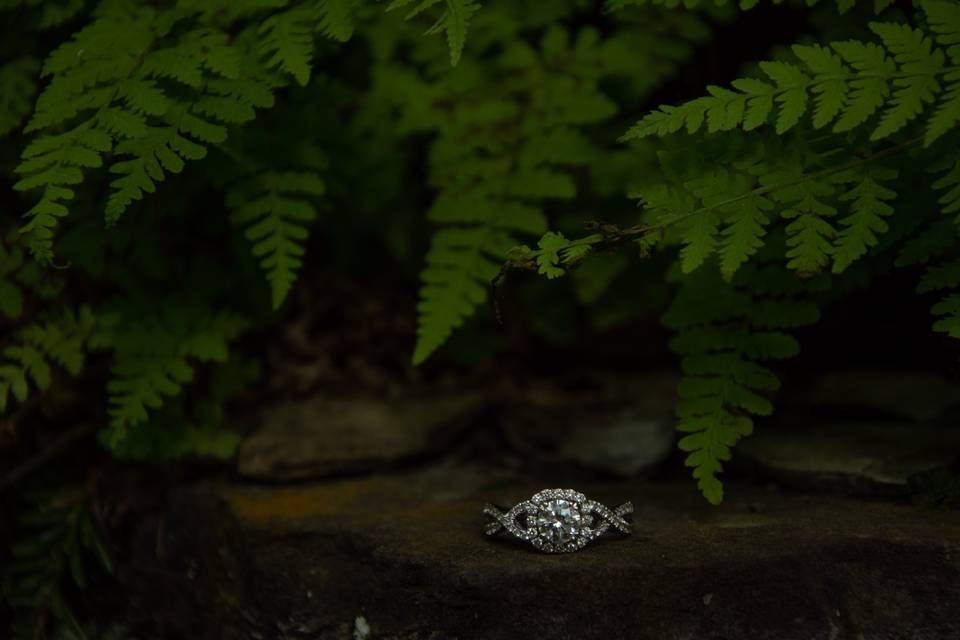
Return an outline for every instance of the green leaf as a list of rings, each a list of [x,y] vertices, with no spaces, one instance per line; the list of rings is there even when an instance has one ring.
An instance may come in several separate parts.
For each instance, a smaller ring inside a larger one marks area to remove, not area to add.
[[[773,203],[767,198],[761,195],[753,195],[737,203],[723,230],[720,251],[720,268],[725,278],[729,280],[740,267],[763,246],[763,238],[766,232],[766,226],[770,221],[767,215],[773,208]]]
[[[843,229],[838,233],[832,254],[834,274],[842,272],[853,262],[866,254],[868,249],[877,245],[878,241],[876,235],[887,232],[888,226],[884,219],[894,213],[894,209],[885,201],[896,199],[896,192],[881,185],[880,181],[889,181],[896,178],[898,172],[891,170],[877,169],[868,174],[854,187],[839,198],[844,201],[851,201],[851,214],[839,221]]]
[[[895,79],[892,100],[883,115],[878,126],[871,135],[871,139],[880,139],[896,132],[923,112],[926,104],[933,102],[941,86],[935,77],[944,66],[944,55],[942,49],[932,49],[932,40],[921,31],[902,24],[893,24],[871,23],[870,28],[880,36],[883,43],[894,55],[895,60],[906,77]]]
[[[781,134],[795,126],[806,111],[807,103],[807,88],[810,83],[810,78],[795,66],[781,62],[761,62],[760,67],[774,82],[778,91],[776,100],[780,105],[776,122],[776,133]]]
[[[252,183],[237,188],[228,195],[228,204],[234,211],[232,218],[234,223],[245,228],[245,236],[251,242],[253,255],[259,259],[271,287],[273,309],[279,308],[291,289],[302,263],[309,224],[316,218],[316,212],[310,200],[325,194],[325,185],[318,175],[308,172],[270,172],[254,179]]]
[[[309,22],[310,14],[297,8],[272,15],[258,28],[262,38],[259,48],[261,55],[267,58],[266,65],[271,68],[277,68],[292,75],[301,86],[306,86],[309,82],[314,54],[313,32]],[[343,36],[342,24],[335,22],[331,32]],[[320,4],[324,7],[338,6],[339,2],[327,2]],[[349,38],[349,32],[343,40]]]
[[[547,232],[537,243],[542,252],[537,256],[536,261],[539,266],[539,273],[546,276],[551,279],[563,276],[566,272],[563,268],[556,266],[561,262],[560,251],[568,248],[569,242],[562,234],[553,232]]]

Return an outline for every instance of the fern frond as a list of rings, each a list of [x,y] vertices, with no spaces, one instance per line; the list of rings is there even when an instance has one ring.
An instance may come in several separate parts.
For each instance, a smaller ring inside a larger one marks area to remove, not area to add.
[[[932,39],[921,31],[902,24],[872,24],[871,29],[880,36],[882,43],[894,58],[905,77],[894,79],[892,98],[877,127],[871,135],[871,139],[881,139],[903,128],[908,122],[921,114],[929,103],[933,102],[941,87],[936,78],[944,69],[944,53],[940,48],[933,48]]]
[[[180,172],[185,161],[203,158],[206,145],[222,143],[227,134],[226,126],[251,121],[256,109],[272,106],[275,81],[266,79],[253,48],[254,39],[243,33],[232,40],[229,34],[194,24],[172,29],[191,13],[170,9],[164,12],[117,2],[107,6],[97,18],[49,56],[42,73],[52,79],[37,100],[36,110],[25,130],[38,134],[22,153],[17,190],[41,192],[38,203],[26,213],[29,222],[23,227],[34,255],[43,263],[51,260],[53,233],[59,218],[68,214],[68,204],[87,171],[101,167],[105,155],[113,150],[116,160],[109,170],[120,176],[113,182],[104,217],[110,225],[134,202],[153,190],[168,172]]]
[[[477,0],[394,0],[387,8],[388,12],[395,9],[408,8],[406,18],[410,19],[443,2],[444,10],[436,21],[427,31],[427,35],[445,33],[450,51],[451,66],[456,66],[459,62],[465,45],[467,31],[471,17],[482,7]]]
[[[440,137],[431,149],[431,182],[442,189],[428,216],[445,227],[436,232],[424,271],[414,363],[421,363],[487,298],[487,289],[519,233],[543,235],[547,226],[540,204],[547,200],[573,197],[577,190],[568,168],[588,162],[596,152],[577,131],[579,127],[602,121],[613,114],[616,106],[596,88],[603,69],[581,62],[599,56],[596,40],[581,39],[572,44],[566,30],[552,27],[542,37],[539,51],[522,42],[504,51],[496,72],[508,75],[512,82],[502,83],[494,96],[487,91],[452,96],[456,106],[452,113],[437,113],[443,120]],[[579,261],[589,246],[571,246],[558,234],[541,238],[539,269],[550,277],[562,274],[558,263]],[[550,146],[559,139],[563,144]]]
[[[110,402],[110,423],[100,436],[109,447],[120,447],[130,429],[148,421],[149,410],[161,408],[165,398],[177,395],[183,386],[193,379],[193,362],[222,362],[227,359],[228,343],[246,328],[246,320],[228,312],[209,312],[189,305],[171,304],[164,315],[126,317],[116,314],[106,316],[92,340],[92,346],[114,352],[113,377],[107,386]]]
[[[764,394],[779,389],[779,381],[773,373],[759,362],[791,357],[798,351],[797,342],[793,338],[777,330],[816,321],[820,316],[815,306],[789,297],[756,300],[742,288],[744,283],[732,284],[718,277],[718,271],[702,269],[684,277],[676,299],[664,318],[666,325],[677,332],[670,347],[682,356],[683,379],[679,389],[678,430],[686,434],[677,444],[680,449],[689,453],[685,464],[693,468],[693,474],[704,497],[715,505],[723,500],[723,488],[718,476],[723,471],[723,463],[731,458],[733,447],[739,439],[753,432],[753,416],[764,416],[772,413],[772,405]],[[766,280],[777,277],[776,270],[763,271],[754,270],[747,274],[747,280]]]
[[[144,11],[132,16],[124,12],[108,13],[77,33],[74,38],[54,51],[44,64],[43,75],[53,77],[37,101],[36,110],[26,128],[26,132],[47,132],[31,142],[23,152],[23,161],[16,171],[23,177],[14,187],[22,191],[41,189],[40,200],[25,214],[29,221],[21,230],[27,235],[32,253],[42,262],[51,260],[53,231],[60,217],[67,215],[67,204],[74,196],[74,187],[82,181],[84,170],[102,166],[102,155],[112,149],[114,138],[124,134],[135,134],[143,124],[142,115],[128,111],[125,118],[112,104],[117,98],[117,86],[127,80],[139,66],[141,56],[153,42],[153,12]]]
[[[308,235],[308,226],[317,216],[310,200],[325,194],[325,185],[318,175],[308,172],[269,172],[255,178],[252,183],[241,186],[228,194],[228,204],[233,210],[233,222],[245,228],[245,235],[251,243],[254,256],[259,258],[271,287],[273,308],[278,308],[286,297],[302,264],[303,244]]]
[[[322,34],[337,41],[345,42],[351,38],[354,29],[353,20],[353,13],[358,0],[321,0],[316,8],[319,14],[319,26]]]
[[[258,32],[263,36],[258,49],[261,55],[268,58],[266,65],[271,68],[277,68],[292,75],[301,86],[306,86],[310,78],[314,51],[312,15],[300,6],[293,9],[275,14],[264,21]]]
[[[105,213],[107,225],[114,224],[133,202],[142,199],[144,193],[154,193],[156,189],[156,182],[163,180],[167,173],[180,173],[185,165],[185,160],[199,160],[206,156],[206,148],[181,135],[176,124],[163,127],[150,127],[143,137],[123,141],[118,144],[115,151],[117,155],[133,156],[132,160],[121,160],[111,165],[110,172],[122,175],[111,183],[112,191],[107,201]]]
[[[932,307],[931,312],[935,315],[941,317],[932,325],[935,331],[946,333],[951,337],[960,339],[960,294],[953,294],[948,296]]]
[[[960,226],[960,160],[950,164],[946,173],[933,183],[933,188],[942,191],[946,192],[938,198],[938,203],[942,206],[941,212],[948,215],[958,214],[954,220]]]
[[[421,276],[424,285],[421,291],[421,300],[417,307],[419,319],[417,342],[413,357],[413,364],[419,364],[426,360],[486,299],[488,284],[499,270],[499,263],[494,256],[498,256],[509,247],[491,224],[477,227],[443,229],[434,234],[432,245],[426,257],[427,265]]]
[[[49,321],[30,324],[19,331],[12,344],[2,350],[3,357],[0,361],[0,413],[6,412],[11,394],[17,402],[25,402],[29,395],[29,379],[40,391],[45,391],[51,384],[51,363],[57,364],[73,376],[78,375],[83,367],[85,346],[95,327],[96,319],[90,308],[82,307],[76,312],[66,311],[57,318]]]
[[[855,41],[834,42],[827,47],[794,45],[793,51],[798,63],[778,62],[760,62],[760,69],[772,83],[752,78],[733,81],[732,90],[709,86],[709,94],[679,106],[663,106],[641,119],[623,137],[628,140],[652,136],[663,136],[685,129],[690,135],[705,126],[710,133],[738,128],[750,130],[774,120],[777,133],[781,134],[795,127],[810,110],[809,94],[814,96],[812,127],[819,129],[834,123],[833,131],[844,132],[858,128],[879,111],[880,117],[870,136],[875,141],[899,132],[938,103],[925,120],[925,143],[927,147],[960,122],[960,48],[956,44],[960,27],[953,3],[932,0],[923,4],[934,34],[899,23],[873,23],[869,26],[879,40],[878,44]]]
[[[767,214],[773,209],[773,203],[762,195],[754,194],[739,203],[729,217],[727,224],[722,233],[723,237],[720,250],[720,269],[725,278],[729,280],[740,267],[763,246],[763,238],[766,232],[766,227],[770,220]]]
[[[832,253],[833,257],[833,273],[840,273],[878,243],[877,234],[883,234],[889,229],[884,219],[893,214],[894,210],[887,202],[896,198],[896,192],[883,186],[881,182],[894,180],[897,176],[897,171],[883,168],[875,168],[864,176],[854,175],[853,180],[856,184],[851,190],[840,196],[841,201],[851,201],[851,214],[839,221],[844,228],[838,233]]]

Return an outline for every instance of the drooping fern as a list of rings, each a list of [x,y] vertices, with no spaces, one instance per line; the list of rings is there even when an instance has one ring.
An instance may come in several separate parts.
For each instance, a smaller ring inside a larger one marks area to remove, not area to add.
[[[233,219],[235,224],[245,227],[245,235],[251,243],[254,256],[258,257],[271,287],[273,307],[277,309],[286,297],[302,264],[303,243],[308,234],[307,225],[315,219],[316,212],[310,199],[323,195],[325,191],[324,181],[313,171],[290,172],[267,171],[238,186],[228,194],[228,205],[234,210]]]
[[[23,177],[15,187],[21,191],[41,189],[40,201],[27,213],[29,221],[22,230],[31,238],[31,249],[41,262],[52,258],[52,238],[57,219],[67,214],[67,202],[72,199],[85,171],[102,166],[105,154],[112,151],[118,159],[109,170],[121,176],[113,181],[105,212],[107,224],[113,224],[132,203],[155,189],[155,183],[183,169],[184,161],[204,157],[206,145],[225,141],[228,126],[252,120],[255,109],[272,106],[272,86],[255,70],[240,77],[241,65],[256,66],[256,58],[241,46],[245,38],[229,43],[227,35],[204,26],[181,33],[173,30],[184,17],[173,10],[162,14],[148,8],[118,4],[75,35],[74,39],[58,48],[45,62],[43,73],[52,79],[38,99],[36,111],[25,130],[42,133],[25,150],[18,171]]]
[[[0,413],[6,412],[11,396],[19,403],[26,401],[30,393],[30,380],[41,391],[48,389],[51,382],[51,363],[56,364],[73,376],[78,375],[83,367],[86,345],[95,327],[96,319],[90,308],[82,307],[75,313],[68,310],[50,321],[32,323],[19,330],[12,341],[3,347],[0,362]]]
[[[166,304],[163,312],[149,314],[126,312],[118,312],[104,315],[91,342],[92,348],[112,351],[114,360],[112,378],[106,387],[110,398],[109,423],[100,437],[110,447],[119,448],[131,429],[146,422],[149,417],[148,410],[162,407],[165,397],[176,396],[185,384],[193,380],[194,362],[224,362],[228,355],[228,343],[242,332],[248,322],[227,311],[213,312],[195,304],[178,301]]]
[[[779,380],[762,362],[792,357],[798,350],[797,341],[782,330],[814,322],[820,317],[817,306],[798,297],[803,288],[780,268],[773,266],[758,268],[750,266],[731,283],[720,278],[716,269],[703,269],[683,278],[676,299],[664,319],[666,325],[678,333],[670,346],[683,357],[681,363],[685,376],[679,390],[678,430],[686,434],[678,443],[680,449],[689,452],[685,463],[692,468],[702,494],[713,504],[719,504],[723,497],[723,487],[717,476],[723,469],[722,463],[731,458],[731,449],[739,439],[753,432],[753,416],[766,416],[772,412],[772,405],[765,394],[779,389]]]
[[[932,314],[937,317],[933,329],[955,338],[960,338],[960,259],[952,259],[946,258],[928,266],[917,287],[918,293],[940,292],[945,293],[944,297],[931,308]],[[934,183],[934,187],[944,193],[939,197],[939,203],[942,207],[941,212],[944,216],[953,216],[960,208],[960,162],[953,162],[944,176]],[[920,255],[924,258],[931,258],[960,243],[960,215],[945,228],[941,226],[930,227],[940,232],[937,242],[923,245],[927,251]]]
[[[489,284],[498,271],[500,259],[514,243],[513,233],[543,233],[547,224],[539,204],[549,198],[570,198],[576,193],[572,178],[560,168],[586,163],[593,153],[589,143],[576,128],[603,120],[616,110],[612,103],[596,89],[596,78],[578,78],[576,73],[548,70],[545,59],[549,55],[572,55],[587,48],[567,45],[567,34],[558,28],[546,32],[539,51],[518,43],[502,54],[502,69],[514,79],[504,83],[500,95],[468,95],[460,97],[431,152],[431,182],[442,189],[427,216],[446,226],[435,234],[422,276],[424,284],[418,309],[420,317],[414,363],[423,362],[486,298]],[[540,82],[532,87],[526,78],[538,76]]]
[[[444,33],[448,42],[451,63],[454,67],[459,63],[465,44],[467,31],[470,19],[482,7],[477,0],[393,0],[386,10],[407,9],[405,19],[410,20],[438,5],[443,5],[443,11],[431,27],[427,30],[425,34],[435,34]]]
[[[960,115],[955,103],[960,80],[957,70],[960,17],[953,4],[935,1],[922,5],[928,20],[924,29],[898,24],[871,24],[879,43],[838,42],[827,48],[814,45],[793,47],[797,63],[777,61],[759,65],[767,79],[735,80],[732,90],[709,86],[709,95],[677,107],[665,106],[640,120],[623,139],[669,138],[659,149],[660,172],[647,177],[636,191],[643,213],[636,226],[595,225],[591,235],[569,240],[553,232],[546,233],[537,248],[518,247],[509,254],[506,266],[537,270],[551,278],[577,266],[593,251],[637,241],[643,254],[658,246],[678,246],[677,282],[681,291],[665,322],[679,332],[673,346],[685,357],[679,429],[691,433],[681,441],[704,495],[714,503],[723,497],[717,476],[735,441],[752,430],[752,416],[765,415],[773,408],[761,393],[775,389],[776,379],[756,361],[790,356],[797,345],[773,329],[816,320],[816,309],[792,299],[770,299],[770,294],[783,295],[800,285],[777,274],[778,287],[765,287],[754,263],[762,251],[768,274],[777,256],[769,252],[771,237],[777,237],[784,266],[805,278],[828,270],[842,274],[870,252],[889,249],[890,222],[899,211],[898,192],[904,189],[892,159],[908,154],[939,166],[938,159],[951,155],[933,143],[952,133]],[[897,221],[895,238],[908,234],[900,262],[927,262],[931,251],[943,252],[956,241],[957,227],[938,224],[913,236],[911,224]],[[960,275],[954,262],[936,262],[920,283],[920,291],[956,289]],[[939,317],[934,328],[956,336],[960,299],[950,294],[932,309]],[[940,202],[948,216],[956,212],[958,173],[951,161],[936,186],[946,192]]]

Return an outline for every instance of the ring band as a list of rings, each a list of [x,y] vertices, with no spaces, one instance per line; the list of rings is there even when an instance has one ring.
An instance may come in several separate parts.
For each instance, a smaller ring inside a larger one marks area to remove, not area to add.
[[[586,498],[582,493],[567,489],[547,489],[505,511],[491,504],[484,505],[483,513],[491,518],[485,529],[486,534],[491,536],[501,533],[509,533],[519,539],[530,542],[535,548],[547,553],[564,553],[577,551],[612,528],[626,535],[631,534],[631,524],[623,518],[633,512],[632,502],[627,502],[612,510],[598,502]]]

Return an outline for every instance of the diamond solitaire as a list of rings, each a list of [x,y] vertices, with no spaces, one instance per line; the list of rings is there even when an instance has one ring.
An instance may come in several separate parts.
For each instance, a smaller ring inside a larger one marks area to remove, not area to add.
[[[630,525],[623,517],[633,512],[632,503],[627,502],[612,510],[597,502],[588,499],[581,493],[567,489],[548,489],[538,493],[528,500],[519,503],[508,511],[504,511],[492,505],[485,505],[483,512],[491,519],[486,526],[487,535],[506,533],[531,543],[535,548],[548,553],[560,553],[577,551],[612,528],[626,534],[630,533]]]
[[[579,534],[583,520],[578,506],[566,500],[550,500],[541,506],[539,511],[536,515],[536,526],[540,536],[555,545],[561,545],[574,540]]]

